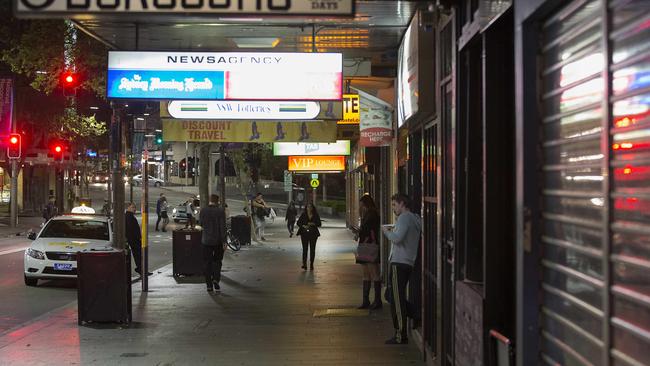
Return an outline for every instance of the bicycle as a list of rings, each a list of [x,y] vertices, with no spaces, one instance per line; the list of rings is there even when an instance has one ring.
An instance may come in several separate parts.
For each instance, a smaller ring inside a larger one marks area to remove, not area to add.
[[[227,227],[226,232],[226,242],[228,247],[235,252],[240,250],[241,248],[241,243],[239,239],[233,234],[230,227]]]

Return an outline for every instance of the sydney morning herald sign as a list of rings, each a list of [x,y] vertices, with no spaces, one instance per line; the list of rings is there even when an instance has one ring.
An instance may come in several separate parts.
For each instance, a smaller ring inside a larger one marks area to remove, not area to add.
[[[348,16],[354,16],[354,0],[14,0],[16,16],[35,17],[43,16],[80,17],[101,14],[110,15],[149,14],[182,14],[203,15],[258,15],[267,15]]]
[[[254,53],[232,52],[209,53],[189,52],[164,52],[110,51],[108,56],[107,97],[112,98],[165,100],[169,99],[186,100],[298,100],[302,101],[317,100],[340,100],[342,96],[342,55],[338,53]]]

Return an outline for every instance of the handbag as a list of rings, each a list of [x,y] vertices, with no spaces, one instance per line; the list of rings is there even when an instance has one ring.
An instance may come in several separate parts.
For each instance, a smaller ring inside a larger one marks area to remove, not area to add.
[[[356,261],[361,262],[365,262],[372,263],[376,261],[379,255],[379,246],[375,239],[374,231],[370,230],[370,237],[363,243],[359,243],[356,250],[355,257]]]

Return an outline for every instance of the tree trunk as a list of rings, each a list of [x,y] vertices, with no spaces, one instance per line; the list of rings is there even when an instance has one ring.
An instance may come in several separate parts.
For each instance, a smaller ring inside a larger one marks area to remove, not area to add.
[[[201,208],[207,207],[209,198],[208,194],[209,176],[209,171],[211,143],[204,143],[200,145],[199,170],[199,186],[200,204]]]

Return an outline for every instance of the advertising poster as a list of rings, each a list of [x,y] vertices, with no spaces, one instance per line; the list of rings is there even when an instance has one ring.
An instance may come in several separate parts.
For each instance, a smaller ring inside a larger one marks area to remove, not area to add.
[[[0,134],[9,134],[12,130],[13,96],[13,80],[10,78],[0,78]]]
[[[360,124],[360,98],[358,94],[343,94],[343,119],[339,120],[338,124]]]
[[[161,117],[173,117],[179,119],[186,119],[261,120],[340,120],[343,115],[342,101],[216,101],[196,100],[176,101],[161,102]]]
[[[251,121],[191,120],[163,119],[163,141],[210,142],[253,142],[258,143],[281,142],[336,142],[337,126],[335,121]]]
[[[363,93],[361,100],[361,119],[359,127],[360,131],[360,135],[359,142],[360,146],[368,147],[389,146],[391,143],[393,134],[392,121],[392,114],[393,110],[391,106],[377,98]]]
[[[288,171],[307,172],[319,171],[326,172],[345,171],[345,156],[288,156]]]

